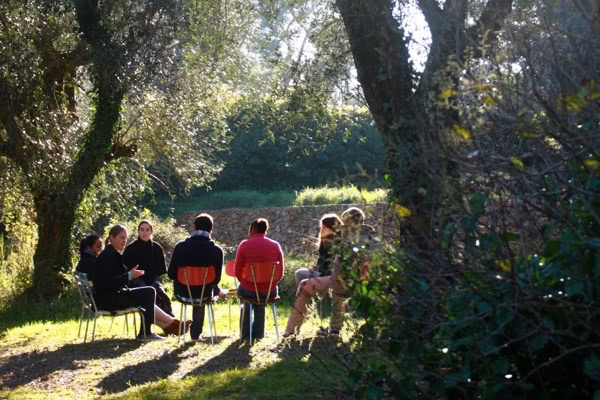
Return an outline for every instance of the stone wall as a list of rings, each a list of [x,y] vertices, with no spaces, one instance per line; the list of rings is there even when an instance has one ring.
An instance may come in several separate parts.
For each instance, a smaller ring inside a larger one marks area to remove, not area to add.
[[[335,213],[339,215],[353,204],[343,204],[339,205],[301,206],[274,208],[242,209],[238,208],[217,210],[200,210],[214,217],[213,238],[232,251],[236,248],[240,241],[247,238],[248,230],[250,223],[257,218],[266,218],[269,222],[270,227],[267,236],[279,242],[285,252],[314,253],[319,230],[319,219],[326,213]],[[380,237],[387,239],[393,238],[399,232],[393,216],[387,203],[374,203],[370,204],[355,204],[365,212],[367,224],[372,225],[377,231]],[[196,215],[187,213],[178,221],[182,225],[192,230],[193,221]]]

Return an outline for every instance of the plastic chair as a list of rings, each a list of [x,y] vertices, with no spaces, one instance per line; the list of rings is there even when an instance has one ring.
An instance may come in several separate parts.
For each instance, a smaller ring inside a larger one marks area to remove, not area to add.
[[[249,337],[249,341],[252,345],[252,327],[253,309],[254,305],[271,305],[273,315],[277,341],[279,341],[276,306],[275,302],[280,299],[279,295],[270,298],[271,291],[277,286],[283,275],[283,267],[281,263],[277,262],[265,262],[261,263],[250,263],[246,264],[243,270],[243,276],[244,280],[252,281],[255,289],[255,297],[249,297],[239,296],[250,305]],[[257,284],[263,284],[268,283],[267,297],[263,299],[260,298]],[[244,306],[240,323],[240,338],[242,334],[242,325],[246,308]]]
[[[180,318],[182,322],[182,329],[180,329],[178,343],[183,337],[183,345],[185,342],[185,338],[187,315],[187,305],[194,307],[203,307],[207,304],[209,328],[211,335],[211,344],[214,344],[214,338],[216,335],[216,328],[214,318],[214,310],[213,305],[218,297],[212,295],[212,291],[205,297],[207,287],[210,287],[214,282],[216,278],[215,266],[184,266],[177,269],[177,282],[181,285],[175,285],[175,297],[178,302],[182,303]],[[200,290],[200,296],[194,297],[192,291],[196,293]]]
[[[84,343],[86,342],[89,323],[93,314],[94,322],[91,343],[95,338],[96,320],[98,316],[112,316],[109,332],[112,328],[115,316],[125,315],[125,327],[128,334],[128,314],[134,314],[134,335],[137,330],[135,315],[139,314],[141,319],[142,329],[145,338],[146,333],[144,315],[145,309],[141,306],[125,308],[127,309],[109,311],[98,309],[94,297],[94,291],[93,282],[88,278],[87,274],[76,272],[75,275],[77,288],[81,298],[82,306],[78,334],[80,338],[81,329],[84,315],[87,310],[86,327],[84,337]]]

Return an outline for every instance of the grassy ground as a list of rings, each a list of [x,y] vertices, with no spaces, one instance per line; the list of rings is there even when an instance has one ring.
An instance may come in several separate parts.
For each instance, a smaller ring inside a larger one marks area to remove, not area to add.
[[[85,343],[77,336],[80,310],[79,300],[75,293],[70,293],[51,305],[28,307],[15,305],[0,318],[0,398],[15,399],[93,398],[122,399],[269,399],[296,398],[338,398],[340,385],[345,380],[338,357],[346,348],[339,342],[314,336],[320,325],[328,323],[317,318],[310,318],[303,327],[303,335],[299,341],[286,342],[286,346],[277,346],[271,313],[267,312],[264,339],[253,346],[238,341],[239,310],[236,302],[231,305],[231,326],[228,302],[218,303],[216,309],[217,336],[215,345],[199,342],[179,346],[175,336],[164,341],[143,343],[135,340],[130,318],[129,333],[125,332],[124,317],[117,317],[111,330],[110,317],[100,317],[97,323],[95,342]],[[281,334],[289,314],[289,305],[282,304],[278,309],[278,323]],[[176,315],[179,316],[179,304],[174,302]],[[209,332],[205,321],[205,332]]]
[[[173,200],[162,198],[156,199],[156,204],[148,206],[154,213],[162,217],[171,216],[175,218],[187,212],[199,210],[205,210],[231,208],[253,208],[332,204],[385,202],[388,190],[382,189],[370,190],[360,189],[354,186],[338,187],[306,188],[300,192],[294,191],[260,192],[245,190],[226,192],[212,192],[201,195],[191,196],[184,199]]]

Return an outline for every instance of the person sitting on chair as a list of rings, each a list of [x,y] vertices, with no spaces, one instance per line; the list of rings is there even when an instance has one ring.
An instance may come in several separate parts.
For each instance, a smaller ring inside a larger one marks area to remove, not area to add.
[[[93,279],[95,290],[95,299],[99,309],[109,311],[132,307],[142,307],[144,311],[145,332],[141,329],[137,339],[158,340],[164,337],[152,333],[151,326],[154,322],[168,334],[178,335],[181,322],[165,313],[155,303],[156,292],[153,287],[148,286],[133,288],[128,287],[129,282],[142,276],[144,272],[135,267],[128,271],[123,262],[121,253],[124,249],[127,242],[127,229],[121,225],[115,225],[110,229],[105,248],[95,261]]]
[[[165,258],[162,246],[157,242],[153,240],[153,228],[149,220],[142,220],[138,225],[138,238],[129,244],[125,249],[123,253],[123,260],[129,271],[137,265],[139,270],[146,272],[139,278],[130,283],[131,287],[151,286],[155,288],[156,292],[156,304],[169,315],[174,316],[170,300],[165,290],[159,281],[159,277],[167,273]]]
[[[87,274],[91,279],[96,258],[103,249],[103,243],[101,238],[96,233],[90,233],[80,240],[80,259],[76,267],[76,272]]]
[[[343,225],[338,227],[332,251],[332,257],[335,256],[331,276],[319,277],[303,280],[298,287],[294,304],[283,337],[288,337],[299,332],[307,313],[309,303],[314,295],[324,297],[328,291],[332,288],[333,300],[332,314],[330,321],[330,334],[338,335],[343,323],[343,316],[349,292],[347,281],[347,276],[341,264],[348,261],[351,263],[358,262],[356,258],[354,248],[362,246],[372,240],[374,230],[371,226],[363,224],[365,217],[363,211],[356,207],[351,207],[342,213]],[[343,261],[346,257],[348,260]]]
[[[242,323],[242,339],[248,339],[250,331],[250,313],[243,310],[249,310],[249,303],[243,298],[255,298],[258,289],[259,298],[264,299],[277,297],[278,291],[277,282],[273,282],[274,286],[269,294],[269,283],[259,283],[255,289],[253,281],[246,278],[251,275],[244,270],[252,263],[260,263],[279,262],[284,270],[284,259],[282,250],[280,244],[276,241],[266,237],[268,229],[268,221],[262,217],[252,222],[249,228],[249,237],[241,242],[236,253],[235,264],[235,274],[240,284],[238,290],[238,294],[242,301],[242,308],[241,313]],[[254,312],[252,330],[252,337],[258,339],[264,338],[265,304],[257,304],[253,306]]]
[[[169,264],[168,275],[174,282],[175,289],[176,293],[187,293],[187,286],[178,282],[178,270],[183,267],[190,266],[214,266],[216,276],[214,281],[211,286],[204,289],[204,298],[211,298],[217,295],[224,297],[227,293],[227,291],[219,289],[218,284],[220,282],[224,259],[224,253],[221,247],[217,245],[211,237],[213,225],[213,217],[208,214],[202,213],[197,216],[194,221],[194,230],[188,238],[177,243],[175,247]],[[205,311],[204,305],[193,307],[193,320],[190,331],[192,341],[203,341],[202,333]],[[191,294],[195,298],[199,298],[202,294],[202,288],[194,287]]]

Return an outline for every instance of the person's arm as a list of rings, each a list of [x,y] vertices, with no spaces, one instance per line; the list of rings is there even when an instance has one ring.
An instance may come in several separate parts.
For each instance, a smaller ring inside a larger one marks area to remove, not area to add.
[[[278,248],[278,252],[279,252],[278,256],[278,260],[281,264],[282,268],[282,279],[285,273],[285,268],[283,252],[280,245],[278,244],[277,243]]]
[[[217,286],[221,279],[223,266],[224,264],[224,254],[223,250],[219,247],[217,245],[216,249],[219,251],[216,251],[215,262],[215,266],[214,264],[216,274],[215,281],[215,286],[216,284]]]
[[[234,267],[235,275],[239,282],[240,281],[241,281],[242,276],[243,268],[245,264],[245,258],[243,253],[244,251],[244,242],[241,242],[236,253],[236,255]]]
[[[124,249],[123,256],[122,255],[124,265],[127,267],[127,270],[131,270],[137,263],[135,259],[135,253],[134,246],[132,246],[135,241],[131,243]]]
[[[94,285],[99,292],[115,292],[128,283],[129,279],[129,275],[127,272],[122,274],[113,275],[113,263],[117,262],[118,260],[115,254],[105,253],[101,253],[99,257],[96,260],[93,277],[93,281]]]

